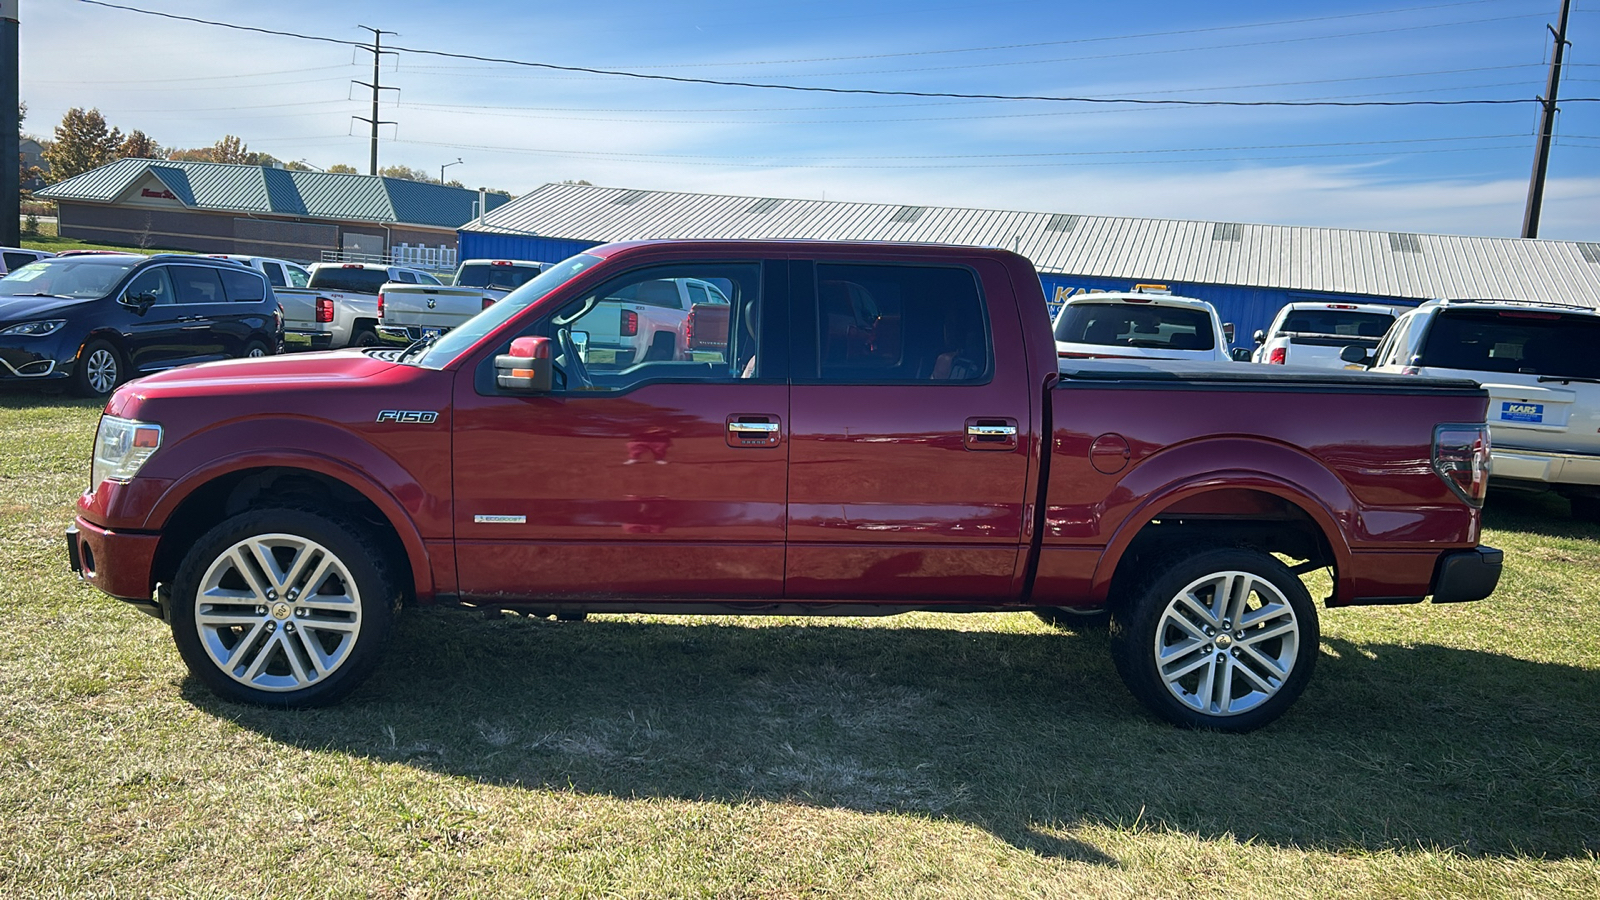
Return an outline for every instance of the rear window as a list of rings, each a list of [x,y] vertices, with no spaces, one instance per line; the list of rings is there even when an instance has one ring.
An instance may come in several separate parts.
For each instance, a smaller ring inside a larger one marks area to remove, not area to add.
[[[221,270],[220,273],[228,300],[236,302],[261,302],[265,296],[265,283],[260,275],[250,270]]]
[[[512,290],[538,276],[540,270],[536,267],[501,266],[487,265],[464,266],[457,275],[455,285],[467,287]]]
[[[308,284],[309,288],[339,292],[373,294],[378,294],[382,285],[389,281],[387,269],[369,269],[359,268],[325,267],[313,272]]]
[[[1292,310],[1286,317],[1280,331],[1301,334],[1332,335],[1355,337],[1382,338],[1396,317],[1386,314],[1322,309]]]
[[[1104,304],[1086,303],[1066,305],[1056,323],[1054,336],[1058,341],[1098,345],[1200,351],[1214,350],[1215,342],[1211,317],[1206,311],[1189,308],[1131,304]]]
[[[1428,367],[1588,378],[1600,378],[1600,354],[1593,349],[1600,345],[1600,317],[1515,309],[1501,310],[1463,310],[1440,311],[1428,332],[1420,356],[1420,365]]]

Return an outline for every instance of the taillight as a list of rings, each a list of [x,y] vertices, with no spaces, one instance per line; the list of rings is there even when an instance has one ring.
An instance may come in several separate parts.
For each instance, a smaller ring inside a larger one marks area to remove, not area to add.
[[[697,310],[692,307],[685,322],[685,341],[686,345],[692,347],[693,343],[694,326]]]
[[[487,310],[493,306],[496,301],[492,298],[488,297],[484,297],[482,301],[482,309]]]
[[[315,321],[318,323],[332,323],[334,316],[333,303],[330,299],[322,297],[318,297],[315,302]]]
[[[377,315],[380,320],[384,318],[386,303],[386,299],[384,294],[380,293],[378,296],[377,305]]]
[[[638,332],[638,317],[636,312],[629,310],[623,310],[621,313],[621,319],[619,329],[621,336],[635,336]]]
[[[1434,432],[1431,461],[1433,469],[1462,500],[1475,507],[1482,507],[1487,488],[1491,450],[1489,429],[1486,424],[1460,425],[1438,425]]]
[[[1270,364],[1286,364],[1286,348],[1281,346],[1271,349],[1267,362]]]

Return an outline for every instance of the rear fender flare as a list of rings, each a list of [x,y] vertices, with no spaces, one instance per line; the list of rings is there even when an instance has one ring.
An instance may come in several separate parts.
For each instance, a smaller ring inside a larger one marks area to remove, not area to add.
[[[1244,438],[1220,438],[1186,444],[1160,451],[1132,469],[1109,494],[1141,498],[1110,531],[1111,536],[1096,567],[1090,590],[1097,601],[1106,601],[1119,562],[1140,531],[1173,504],[1214,491],[1229,489],[1254,490],[1280,497],[1302,509],[1318,527],[1333,555],[1336,575],[1335,596],[1348,596],[1354,589],[1350,566],[1351,553],[1345,534],[1358,515],[1358,502],[1341,479],[1313,456],[1281,444]],[[1229,468],[1216,468],[1217,460],[1228,460]]]

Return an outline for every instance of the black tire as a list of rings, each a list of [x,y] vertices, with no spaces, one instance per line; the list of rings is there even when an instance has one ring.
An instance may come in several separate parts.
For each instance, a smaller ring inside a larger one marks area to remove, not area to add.
[[[1190,545],[1165,558],[1172,560],[1132,584],[1112,614],[1110,636],[1113,661],[1129,691],[1159,717],[1181,726],[1243,733],[1266,725],[1282,715],[1303,690],[1312,673],[1318,653],[1319,631],[1315,606],[1302,583],[1270,554],[1242,548],[1198,549]],[[1242,598],[1217,604],[1217,587],[1231,584]],[[1165,670],[1158,663],[1158,644],[1172,652]],[[1250,579],[1240,592],[1240,575]]]
[[[241,358],[258,358],[267,356],[272,354],[270,350],[265,343],[259,340],[250,340],[245,346]]]
[[[327,705],[343,697],[371,676],[390,638],[400,600],[399,585],[379,544],[365,528],[323,512],[296,508],[272,508],[247,511],[224,521],[198,539],[180,565],[170,595],[169,617],[176,645],[189,670],[218,696],[233,701],[266,706],[300,708]],[[247,554],[253,545],[268,555],[281,573],[268,573]],[[254,588],[240,571],[240,560],[249,568]],[[326,574],[309,584],[329,556]]]
[[[348,346],[360,348],[366,348],[376,346],[381,342],[375,331],[369,327],[361,327],[353,333]]]
[[[85,344],[76,362],[71,378],[74,393],[86,397],[107,397],[127,378],[126,363],[121,353],[107,341],[95,339]]]
[[[676,336],[670,332],[656,332],[652,337],[651,343],[647,349],[642,361],[670,361],[676,358]]]
[[[1105,627],[1109,624],[1111,616],[1108,607],[1045,607],[1032,610],[1033,614],[1047,625],[1074,630],[1092,628],[1096,629]]]

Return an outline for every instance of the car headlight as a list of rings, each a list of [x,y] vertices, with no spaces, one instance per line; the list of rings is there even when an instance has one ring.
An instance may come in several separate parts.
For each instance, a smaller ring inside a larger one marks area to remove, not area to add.
[[[20,323],[0,330],[0,335],[13,336],[47,336],[60,330],[66,323],[66,319],[51,319]]]
[[[162,439],[162,429],[159,425],[107,415],[102,415],[96,435],[91,476],[92,480],[91,489],[95,489],[106,480],[127,483],[159,447]]]

